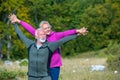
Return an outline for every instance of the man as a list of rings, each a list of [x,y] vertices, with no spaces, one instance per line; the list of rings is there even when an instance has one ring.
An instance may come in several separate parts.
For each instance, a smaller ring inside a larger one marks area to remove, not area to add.
[[[40,28],[42,28],[47,36],[47,41],[49,42],[53,42],[61,39],[67,36],[72,35],[78,33],[84,35],[87,33],[87,29],[86,28],[76,29],[69,30],[62,32],[56,32],[51,30],[51,25],[46,21],[41,21],[41,23],[39,25]],[[53,52],[52,58],[51,56],[50,67],[50,74],[52,78],[52,80],[58,80],[60,71],[60,66],[62,66],[62,62],[60,53],[60,49],[59,48],[57,49]],[[11,14],[13,15],[9,15],[11,16],[9,17],[12,23],[16,23],[17,22],[18,23],[23,27],[34,36],[35,36],[35,28],[34,28],[30,25],[27,23],[23,21],[18,19],[16,16],[17,15]]]

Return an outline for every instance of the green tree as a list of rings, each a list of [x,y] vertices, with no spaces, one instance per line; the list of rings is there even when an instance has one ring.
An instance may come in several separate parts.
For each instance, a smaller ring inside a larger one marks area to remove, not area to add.
[[[43,20],[45,20],[49,21],[52,26],[53,30],[58,31],[63,31],[68,29],[79,28],[83,27],[83,26],[87,27],[89,31],[88,35],[84,37],[84,36],[72,41],[69,43],[65,44],[65,46],[63,46],[63,54],[68,55],[75,55],[76,53],[80,54],[78,53],[91,50],[98,50],[104,48],[106,48],[111,41],[115,41],[120,42],[120,36],[119,38],[120,32],[120,22],[120,1],[118,0],[34,0],[8,0],[1,0],[0,3],[0,15],[3,15],[1,16],[0,17],[0,41],[2,41],[1,39],[5,38],[2,51],[5,56],[7,52],[8,51],[7,46],[8,43],[12,43],[11,54],[10,52],[10,57],[14,58],[23,58],[27,56],[23,54],[27,53],[26,52],[25,46],[22,43],[17,37],[11,25],[9,25],[9,22],[7,18],[8,14],[12,12],[16,12],[17,16],[22,20],[29,23],[35,27],[36,28],[38,28],[39,22]],[[30,34],[26,32],[23,28],[21,28],[27,37],[32,38]],[[70,48],[72,47],[73,49]],[[9,40],[10,38],[10,42]]]
[[[117,30],[119,30],[119,27],[114,28],[114,30],[112,27],[114,26],[115,27],[115,25],[119,26],[119,23],[113,22],[115,19],[115,21],[118,20],[118,22],[120,18],[117,17],[117,20],[115,16],[116,12],[114,14],[113,8],[110,6],[113,4],[103,3],[105,4],[100,4],[93,6],[92,5],[86,9],[84,13],[81,16],[81,25],[85,25],[90,27],[88,27],[89,31],[89,36],[88,36],[90,41],[88,42],[92,42],[89,44],[92,44],[93,49],[100,49],[106,47],[107,47],[107,44],[108,46],[110,40],[113,39],[115,38],[113,38],[112,39],[110,35],[112,35],[112,37],[114,37],[117,39],[118,35],[117,37],[115,29]],[[115,33],[110,34],[112,33],[110,32],[114,32]],[[119,10],[120,9],[116,10],[119,11]],[[118,6],[117,8],[119,8]]]
[[[19,53],[19,55],[18,58],[19,57],[23,58],[27,56],[22,57],[24,56],[23,55],[21,56],[20,54],[23,53],[25,54],[25,51],[23,47],[19,48],[19,46],[17,45],[23,46],[25,45],[22,45],[22,44],[17,41],[18,39],[19,38],[15,37],[15,33],[13,33],[14,31],[12,27],[10,25],[10,21],[9,23],[8,16],[9,14],[15,12],[13,13],[17,13],[18,17],[20,16],[21,19],[22,17],[22,19],[27,21],[28,23],[29,21],[25,19],[28,19],[29,15],[27,14],[29,10],[28,8],[24,6],[25,4],[25,0],[13,0],[15,1],[11,0],[1,0],[0,5],[1,5],[0,8],[0,15],[3,15],[1,16],[0,17],[0,29],[1,27],[0,31],[1,35],[0,33],[0,39],[5,38],[4,41],[2,51],[3,57],[7,57],[5,58],[10,59],[12,57],[16,58],[17,57],[16,55],[15,53],[17,53],[17,56]],[[16,41],[18,42],[16,43],[15,43]],[[11,45],[12,44],[14,45]],[[23,52],[20,52],[21,51]]]

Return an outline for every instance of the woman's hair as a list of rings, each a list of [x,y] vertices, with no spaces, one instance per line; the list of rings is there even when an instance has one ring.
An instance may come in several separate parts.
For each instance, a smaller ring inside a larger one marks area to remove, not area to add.
[[[49,24],[47,25],[51,28],[52,27],[49,23],[48,21],[41,21],[39,25],[39,29],[40,27],[41,29],[43,24]]]

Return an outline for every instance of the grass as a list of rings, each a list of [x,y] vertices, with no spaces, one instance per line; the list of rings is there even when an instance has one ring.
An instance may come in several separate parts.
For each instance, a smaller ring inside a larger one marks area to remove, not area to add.
[[[74,58],[72,59],[63,59],[63,67],[61,67],[61,72],[60,79],[58,80],[120,80],[120,74],[114,74],[114,72],[112,71],[107,70],[107,69],[103,71],[95,71],[93,72],[90,70],[90,66],[93,65],[100,65],[100,64],[102,65],[106,65],[106,59],[104,58],[87,58],[89,59],[81,58]]]
[[[61,67],[61,71],[59,80],[120,80],[120,74],[118,73],[119,74],[114,74],[114,71],[107,70],[107,69],[103,71],[96,71],[92,72],[90,69],[90,66],[93,65],[101,64],[102,65],[106,65],[106,59],[104,58],[64,58],[63,61],[63,66]],[[3,62],[0,62],[0,66],[1,68],[5,68],[9,70],[17,71],[21,71],[22,72],[27,73],[27,67],[28,66],[19,67],[15,65],[13,66],[8,66],[10,67],[3,65]],[[20,75],[16,77],[20,80],[27,80],[27,75],[26,73],[26,76],[20,76]]]
[[[19,80],[27,80],[27,66],[18,66],[17,64],[13,63],[13,65],[4,65],[4,62],[2,61],[0,61],[0,69],[4,69],[10,72],[11,71],[17,74],[16,79],[14,80],[18,79]]]

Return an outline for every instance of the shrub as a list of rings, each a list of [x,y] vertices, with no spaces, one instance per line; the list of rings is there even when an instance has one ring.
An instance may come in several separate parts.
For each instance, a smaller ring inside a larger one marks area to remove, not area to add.
[[[22,66],[27,66],[28,64],[28,60],[26,59],[24,59],[20,61],[19,65]]]
[[[112,55],[108,57],[107,61],[108,65],[108,69],[115,70],[116,70],[120,71],[120,55]]]
[[[12,80],[16,78],[17,74],[17,73],[13,71],[9,71],[5,69],[1,69],[0,67],[0,80]]]
[[[26,72],[19,70],[17,72],[17,77],[23,77],[27,75],[27,72]]]
[[[119,55],[120,51],[120,44],[117,42],[111,42],[108,47],[106,53],[110,55],[108,56],[107,60],[108,68],[112,70],[119,70],[120,72],[120,53]]]
[[[106,53],[108,54],[117,55],[120,53],[120,43],[112,41],[111,41],[109,45],[108,46]]]

